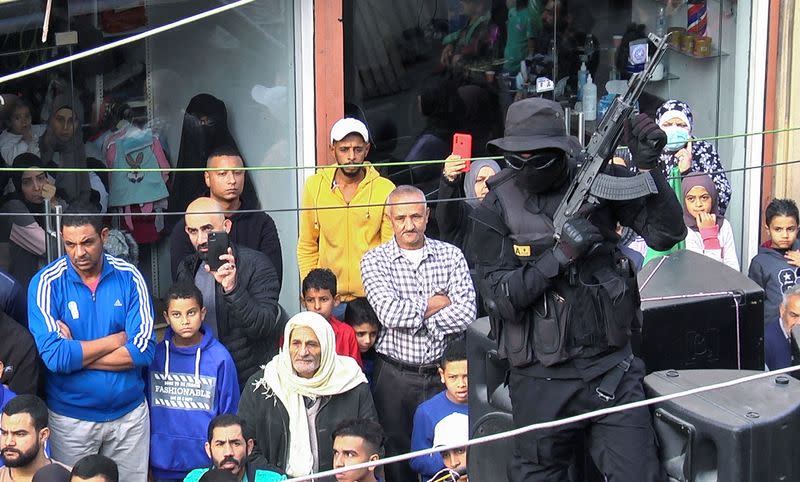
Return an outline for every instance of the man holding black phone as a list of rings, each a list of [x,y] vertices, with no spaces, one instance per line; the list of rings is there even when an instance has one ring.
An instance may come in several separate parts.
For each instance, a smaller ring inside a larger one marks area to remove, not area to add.
[[[278,326],[280,282],[276,270],[269,258],[261,252],[230,243],[227,236],[232,227],[232,220],[224,216],[222,207],[211,198],[201,197],[192,202],[188,207],[185,217],[185,230],[195,250],[193,254],[187,256],[178,264],[176,276],[178,281],[186,280],[194,282],[203,294],[203,304],[209,308],[204,323],[230,352],[236,366],[240,387],[262,365],[268,361],[277,353],[278,339],[282,332],[282,327]]]

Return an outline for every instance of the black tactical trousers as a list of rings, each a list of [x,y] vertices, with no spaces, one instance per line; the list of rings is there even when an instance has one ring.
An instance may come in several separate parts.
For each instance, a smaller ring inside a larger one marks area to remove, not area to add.
[[[516,438],[513,460],[508,470],[509,481],[516,482],[546,481],[551,482],[569,481],[568,470],[575,456],[575,449],[584,435],[588,441],[588,448],[594,462],[609,482],[645,482],[664,480],[657,455],[655,436],[648,407],[625,411],[557,428],[530,432]],[[616,391],[614,400],[604,402],[595,391],[602,377],[586,382],[580,379],[539,378],[512,372],[510,379],[510,389],[515,427],[521,427],[535,423],[549,421],[645,399],[642,381],[644,374],[644,363],[637,358],[623,377]]]

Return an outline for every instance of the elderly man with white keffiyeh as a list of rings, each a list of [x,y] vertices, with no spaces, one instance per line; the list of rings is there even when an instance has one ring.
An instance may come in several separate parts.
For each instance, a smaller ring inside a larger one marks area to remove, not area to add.
[[[354,359],[336,355],[333,329],[324,317],[312,312],[303,312],[292,317],[286,324],[282,350],[260,371],[251,376],[244,387],[238,413],[252,431],[247,437],[256,440],[255,453],[260,453],[271,463],[282,469],[290,476],[300,476],[331,469],[333,460],[331,434],[340,422],[349,419],[369,419],[377,422],[377,416],[366,378]]]

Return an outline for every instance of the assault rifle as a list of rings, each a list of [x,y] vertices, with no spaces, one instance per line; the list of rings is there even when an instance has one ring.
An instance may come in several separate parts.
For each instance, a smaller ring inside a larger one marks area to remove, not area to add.
[[[643,172],[631,177],[616,177],[601,173],[617,147],[625,122],[630,116],[639,97],[663,56],[668,46],[668,34],[662,38],[650,33],[649,39],[658,48],[644,71],[634,74],[624,94],[616,97],[591,138],[587,146],[581,153],[581,165],[577,174],[554,215],[555,238],[559,240],[565,221],[580,211],[593,208],[602,200],[630,200],[656,193],[657,187],[649,172]]]

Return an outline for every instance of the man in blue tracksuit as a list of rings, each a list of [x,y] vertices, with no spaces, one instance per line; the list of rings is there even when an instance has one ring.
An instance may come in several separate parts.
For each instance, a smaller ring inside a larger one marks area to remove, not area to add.
[[[29,325],[46,368],[46,392],[49,405],[52,457],[68,465],[73,465],[84,456],[97,453],[110,457],[119,467],[120,479],[129,482],[146,482],[149,447],[149,414],[144,394],[143,368],[151,363],[154,352],[153,309],[148,288],[140,272],[132,265],[103,252],[103,242],[109,233],[99,217],[83,215],[63,216],[61,229],[66,255],[49,264],[32,278],[28,292]],[[91,212],[91,207],[73,204],[66,211],[71,214]]]

